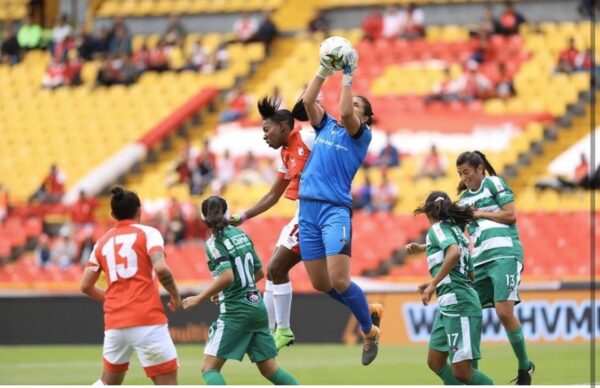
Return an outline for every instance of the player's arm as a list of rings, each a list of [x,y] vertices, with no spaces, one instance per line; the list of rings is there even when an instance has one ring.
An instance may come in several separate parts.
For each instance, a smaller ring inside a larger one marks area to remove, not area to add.
[[[177,287],[171,270],[165,260],[164,252],[161,249],[156,251],[152,252],[150,256],[154,270],[161,284],[169,294],[170,296],[169,308],[174,311],[181,307],[181,297]]]
[[[262,267],[257,269],[254,272],[254,276],[255,282],[259,282],[265,276],[263,268]]]
[[[408,254],[415,254],[425,252],[426,248],[426,244],[422,244],[414,242],[413,242],[406,244],[404,248]]]
[[[252,207],[240,216],[232,216],[232,223],[237,226],[246,220],[259,215],[273,207],[279,200],[284,193],[288,185],[290,180],[284,178],[279,174],[268,192]]]
[[[309,84],[302,98],[309,120],[312,126],[316,128],[320,126],[323,120],[325,114],[324,110],[317,102],[318,95],[326,77],[330,75],[331,71],[327,70],[322,65],[318,70],[317,74]]]
[[[80,286],[81,291],[92,299],[99,302],[103,303],[105,299],[105,291],[95,286],[100,275],[100,271],[95,271],[89,268],[86,268],[83,274]]]
[[[419,286],[419,290],[422,295],[422,301],[424,305],[428,305],[430,300],[438,285],[450,272],[456,265],[459,262],[461,254],[459,247],[456,245],[450,245],[445,251],[444,258],[442,265],[440,269],[432,281]]]
[[[504,224],[509,225],[515,224],[517,220],[515,212],[514,203],[510,202],[501,207],[499,211],[495,212],[480,211],[478,210],[474,211],[475,218],[482,218]]]
[[[224,290],[232,284],[234,280],[233,270],[230,268],[224,270],[218,275],[208,287],[199,294],[189,297],[185,298],[182,303],[184,309],[188,311],[203,301],[208,299]]]
[[[362,123],[361,122],[354,112],[354,107],[352,91],[352,76],[356,69],[358,60],[358,56],[355,50],[353,50],[346,54],[344,60],[346,64],[343,69],[342,84],[342,88],[340,100],[340,117],[343,126],[350,136],[355,136],[360,131]]]

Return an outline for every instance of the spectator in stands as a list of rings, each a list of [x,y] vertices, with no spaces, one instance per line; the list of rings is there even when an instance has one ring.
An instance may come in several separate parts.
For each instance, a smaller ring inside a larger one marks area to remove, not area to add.
[[[197,158],[199,154],[199,150],[191,145],[191,141],[187,140],[185,145],[179,154],[172,171],[177,173],[177,179],[167,178],[167,187],[171,187],[175,184],[181,183],[185,183],[191,186],[190,181],[191,181],[192,173],[196,168]]]
[[[326,17],[322,9],[317,9],[314,14],[313,18],[310,21],[308,25],[308,33],[313,36],[318,33],[323,34],[323,38],[328,36],[329,26],[329,22]]]
[[[79,228],[93,225],[96,222],[94,214],[95,209],[99,206],[98,200],[92,197],[88,197],[85,191],[81,189],[78,200],[72,205],[70,210],[71,216],[71,220],[74,225]]]
[[[246,117],[247,114],[252,105],[252,100],[250,95],[244,91],[242,87],[237,84],[231,91],[226,94],[225,99],[227,106],[226,110],[221,114],[220,121],[223,122],[231,122]]]
[[[571,179],[560,176],[550,179],[541,179],[537,181],[535,187],[538,189],[553,189],[557,191],[572,190],[576,188],[581,188],[588,189],[592,187],[592,183],[593,177],[590,176],[590,165],[584,152],[580,156],[580,161],[574,170]]]
[[[66,268],[71,264],[76,262],[78,257],[77,255],[78,251],[77,246],[71,234],[71,230],[67,225],[63,225],[59,232],[59,237],[52,245],[50,254],[52,263],[61,268]]]
[[[464,101],[469,102],[478,99],[485,99],[491,96],[494,91],[492,82],[484,75],[478,71],[478,63],[475,61],[469,60],[466,66],[468,70],[452,84],[452,88],[457,92],[460,99]]]
[[[363,21],[361,26],[363,31],[363,39],[372,42],[381,39],[383,32],[383,17],[382,13],[378,10],[374,10],[368,14]]]
[[[380,185],[374,188],[373,193],[373,201],[372,199],[373,207],[373,211],[382,212],[392,212],[398,201],[398,190],[396,186],[393,182],[389,181],[387,173],[387,169],[381,169],[381,181]]]
[[[387,131],[386,136],[387,143],[385,147],[381,150],[378,156],[377,163],[378,166],[386,168],[392,167],[396,167],[400,166],[400,154],[397,148],[392,144],[391,139],[391,134]]]
[[[257,29],[251,37],[243,43],[260,42],[265,45],[265,55],[269,56],[270,52],[272,43],[278,34],[278,30],[272,19],[272,11],[265,11],[263,14],[263,18],[259,24]]]
[[[208,49],[204,45],[201,38],[198,38],[192,45],[190,55],[188,62],[187,68],[191,70],[207,72],[210,71],[210,54]]]
[[[67,53],[67,62],[65,74],[65,79],[66,85],[73,86],[78,86],[82,84],[81,72],[83,68],[83,61],[79,54],[77,50],[73,49]]]
[[[52,31],[52,41],[53,47],[59,43],[63,41],[68,37],[73,34],[73,29],[69,22],[69,17],[67,14],[63,14],[57,21]]]
[[[512,1],[505,1],[505,7],[498,21],[497,26],[497,33],[503,35],[507,36],[517,34],[519,33],[519,27],[521,24],[526,22],[526,20],[514,7]]]
[[[223,156],[217,159],[216,164],[216,177],[218,178],[213,181],[213,193],[218,195],[225,191],[229,183],[233,180],[235,173],[235,164],[230,154],[229,150],[225,150]]]
[[[108,58],[104,59],[97,74],[96,81],[96,86],[111,86],[119,82],[119,74],[117,69],[113,65],[113,59],[110,55]]]
[[[0,47],[0,64],[5,64],[14,65],[19,63],[21,59],[21,48],[18,41],[13,28],[9,26],[7,29],[6,34],[4,38]]]
[[[113,23],[111,27],[108,32],[108,37],[109,45],[115,39],[118,30],[122,29],[124,30],[126,35],[128,36],[132,35],[130,33],[129,27],[127,26],[123,17],[116,17],[113,21]]]
[[[98,52],[101,54],[106,54],[109,52],[111,41],[111,35],[110,31],[107,26],[102,26],[99,34],[98,45]]]
[[[233,27],[233,31],[235,35],[235,39],[231,42],[247,42],[254,34],[258,28],[258,23],[249,13],[245,12],[240,15],[240,18],[235,21]]]
[[[91,61],[94,57],[96,53],[101,52],[101,47],[100,40],[95,37],[87,32],[83,26],[78,28],[74,43],[74,47],[78,50],[80,57],[85,61]]]
[[[151,51],[150,50],[146,39],[145,38],[141,45],[139,50],[135,51],[133,55],[133,63],[136,69],[138,74],[141,74],[149,68],[150,64]]]
[[[451,74],[450,68],[446,67],[444,70],[444,77],[441,81],[434,83],[432,90],[432,94],[426,96],[424,101],[426,105],[436,101],[447,103],[454,101],[456,101],[460,98],[458,92],[458,83],[452,79]]]
[[[414,39],[423,37],[425,32],[424,27],[424,13],[421,9],[416,7],[414,3],[408,3],[400,14],[400,27],[399,34],[400,38],[405,39]]]
[[[206,68],[206,72],[211,72],[221,70],[227,68],[229,64],[229,54],[226,47],[228,42],[223,42],[218,45],[213,55],[212,55],[210,64]]]
[[[429,178],[434,180],[445,176],[447,163],[444,157],[438,153],[436,145],[432,145],[429,152],[422,160],[420,164],[419,171],[413,179]]]
[[[27,50],[34,49],[40,47],[43,32],[41,27],[37,24],[34,24],[29,16],[26,16],[23,21],[23,23],[19,29],[17,34],[17,38],[19,45],[22,49]]]
[[[75,40],[71,36],[67,36],[66,38],[57,43],[53,45],[52,49],[52,53],[53,57],[60,61],[68,59],[68,51],[75,48]]]
[[[2,225],[8,216],[10,212],[11,208],[10,201],[10,195],[7,186],[0,182],[0,225]]]
[[[60,87],[66,84],[65,76],[66,72],[67,65],[64,59],[59,60],[52,57],[42,79],[42,87],[48,89],[55,89]]]
[[[383,15],[383,20],[382,37],[386,39],[396,39],[400,35],[403,21],[403,14],[399,12],[396,6],[391,5],[386,8],[386,10]]]
[[[132,54],[132,44],[131,39],[127,32],[126,28],[123,26],[118,26],[115,30],[114,37],[110,40],[109,52],[114,55],[119,56],[123,54]]]
[[[561,72],[571,73],[577,69],[576,61],[580,53],[576,46],[574,37],[570,37],[568,41],[567,47],[559,53],[558,63],[557,64],[556,71]]]
[[[41,268],[45,268],[51,261],[51,252],[49,242],[49,237],[45,234],[41,234],[38,239],[37,244],[35,250],[35,256],[37,264]]]
[[[119,71],[119,83],[125,85],[130,85],[134,84],[137,80],[138,76],[138,70],[135,65],[131,54],[121,54],[121,65]]]
[[[184,41],[187,34],[186,28],[183,25],[178,15],[171,15],[169,19],[168,25],[163,34],[163,37],[168,45],[173,45],[180,41]]]
[[[166,42],[161,38],[158,42],[156,47],[150,51],[148,70],[155,71],[161,73],[165,71],[169,70],[169,61],[167,51]]]
[[[172,198],[167,208],[167,218],[168,220],[166,236],[166,242],[179,245],[184,241],[185,237],[185,229],[186,223],[183,214],[182,206],[177,200],[176,198]]]
[[[488,5],[484,7],[484,14],[481,20],[474,30],[469,31],[469,36],[476,38],[482,38],[480,37],[488,38],[492,35],[497,31],[498,27],[497,21],[495,17],[493,5]]]
[[[197,159],[195,168],[192,172],[190,190],[192,195],[202,195],[207,187],[210,185],[215,175],[215,160],[209,148],[209,142],[207,139]]]
[[[358,188],[352,191],[352,206],[354,210],[363,210],[369,212],[373,211],[373,187],[370,180],[369,172],[369,168],[364,168],[365,179],[362,185],[358,186]]]
[[[479,36],[477,39],[477,43],[472,54],[471,53],[470,59],[480,64],[484,63],[490,55],[490,51],[488,38],[484,36]]]
[[[497,98],[506,99],[515,95],[515,91],[512,78],[508,73],[506,67],[505,63],[499,61],[498,66],[498,80],[495,86],[496,94]]]

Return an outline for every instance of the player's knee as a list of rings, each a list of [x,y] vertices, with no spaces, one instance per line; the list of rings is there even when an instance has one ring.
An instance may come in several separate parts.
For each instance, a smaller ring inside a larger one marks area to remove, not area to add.
[[[453,374],[457,380],[462,381],[460,382],[466,383],[471,379],[472,373],[472,369],[469,365],[469,367],[457,367],[453,366]]]
[[[342,293],[346,291],[350,285],[350,280],[348,277],[342,276],[338,276],[331,279],[332,286],[340,293]]]
[[[427,360],[427,364],[430,369],[431,370],[436,373],[440,371],[444,367],[444,363],[446,363],[438,359],[430,357],[428,357]]]
[[[281,263],[275,261],[271,261],[268,266],[268,273],[271,279],[274,283],[279,284],[287,282],[288,278],[288,268]]]

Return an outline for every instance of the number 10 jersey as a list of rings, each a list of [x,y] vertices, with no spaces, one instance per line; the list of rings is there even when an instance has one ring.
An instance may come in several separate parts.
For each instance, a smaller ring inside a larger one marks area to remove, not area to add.
[[[139,224],[132,220],[124,220],[119,222],[98,240],[92,252],[87,267],[94,271],[102,271],[106,274],[107,286],[103,305],[105,326],[105,330],[138,326],[157,325],[168,323],[161,300],[150,256],[155,251],[164,251],[164,241],[158,229]]]
[[[262,266],[253,246],[251,239],[239,229],[232,226],[227,226],[220,235],[210,237],[206,244],[206,256],[208,267],[213,277],[217,277],[227,270],[232,270],[234,275],[234,282],[227,288],[219,293],[219,301],[220,313],[219,317],[226,325],[245,332],[256,332],[268,329],[268,320],[265,306],[262,297],[255,284],[254,272]]]

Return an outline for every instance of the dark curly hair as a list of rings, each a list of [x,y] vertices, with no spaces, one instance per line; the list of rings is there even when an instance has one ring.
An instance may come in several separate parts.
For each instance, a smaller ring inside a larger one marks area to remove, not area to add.
[[[295,123],[294,118],[292,114],[293,113],[286,109],[279,109],[282,100],[278,100],[273,97],[264,96],[260,98],[257,104],[258,110],[263,120],[270,120],[281,123],[285,123],[290,127],[288,128],[293,128]]]

